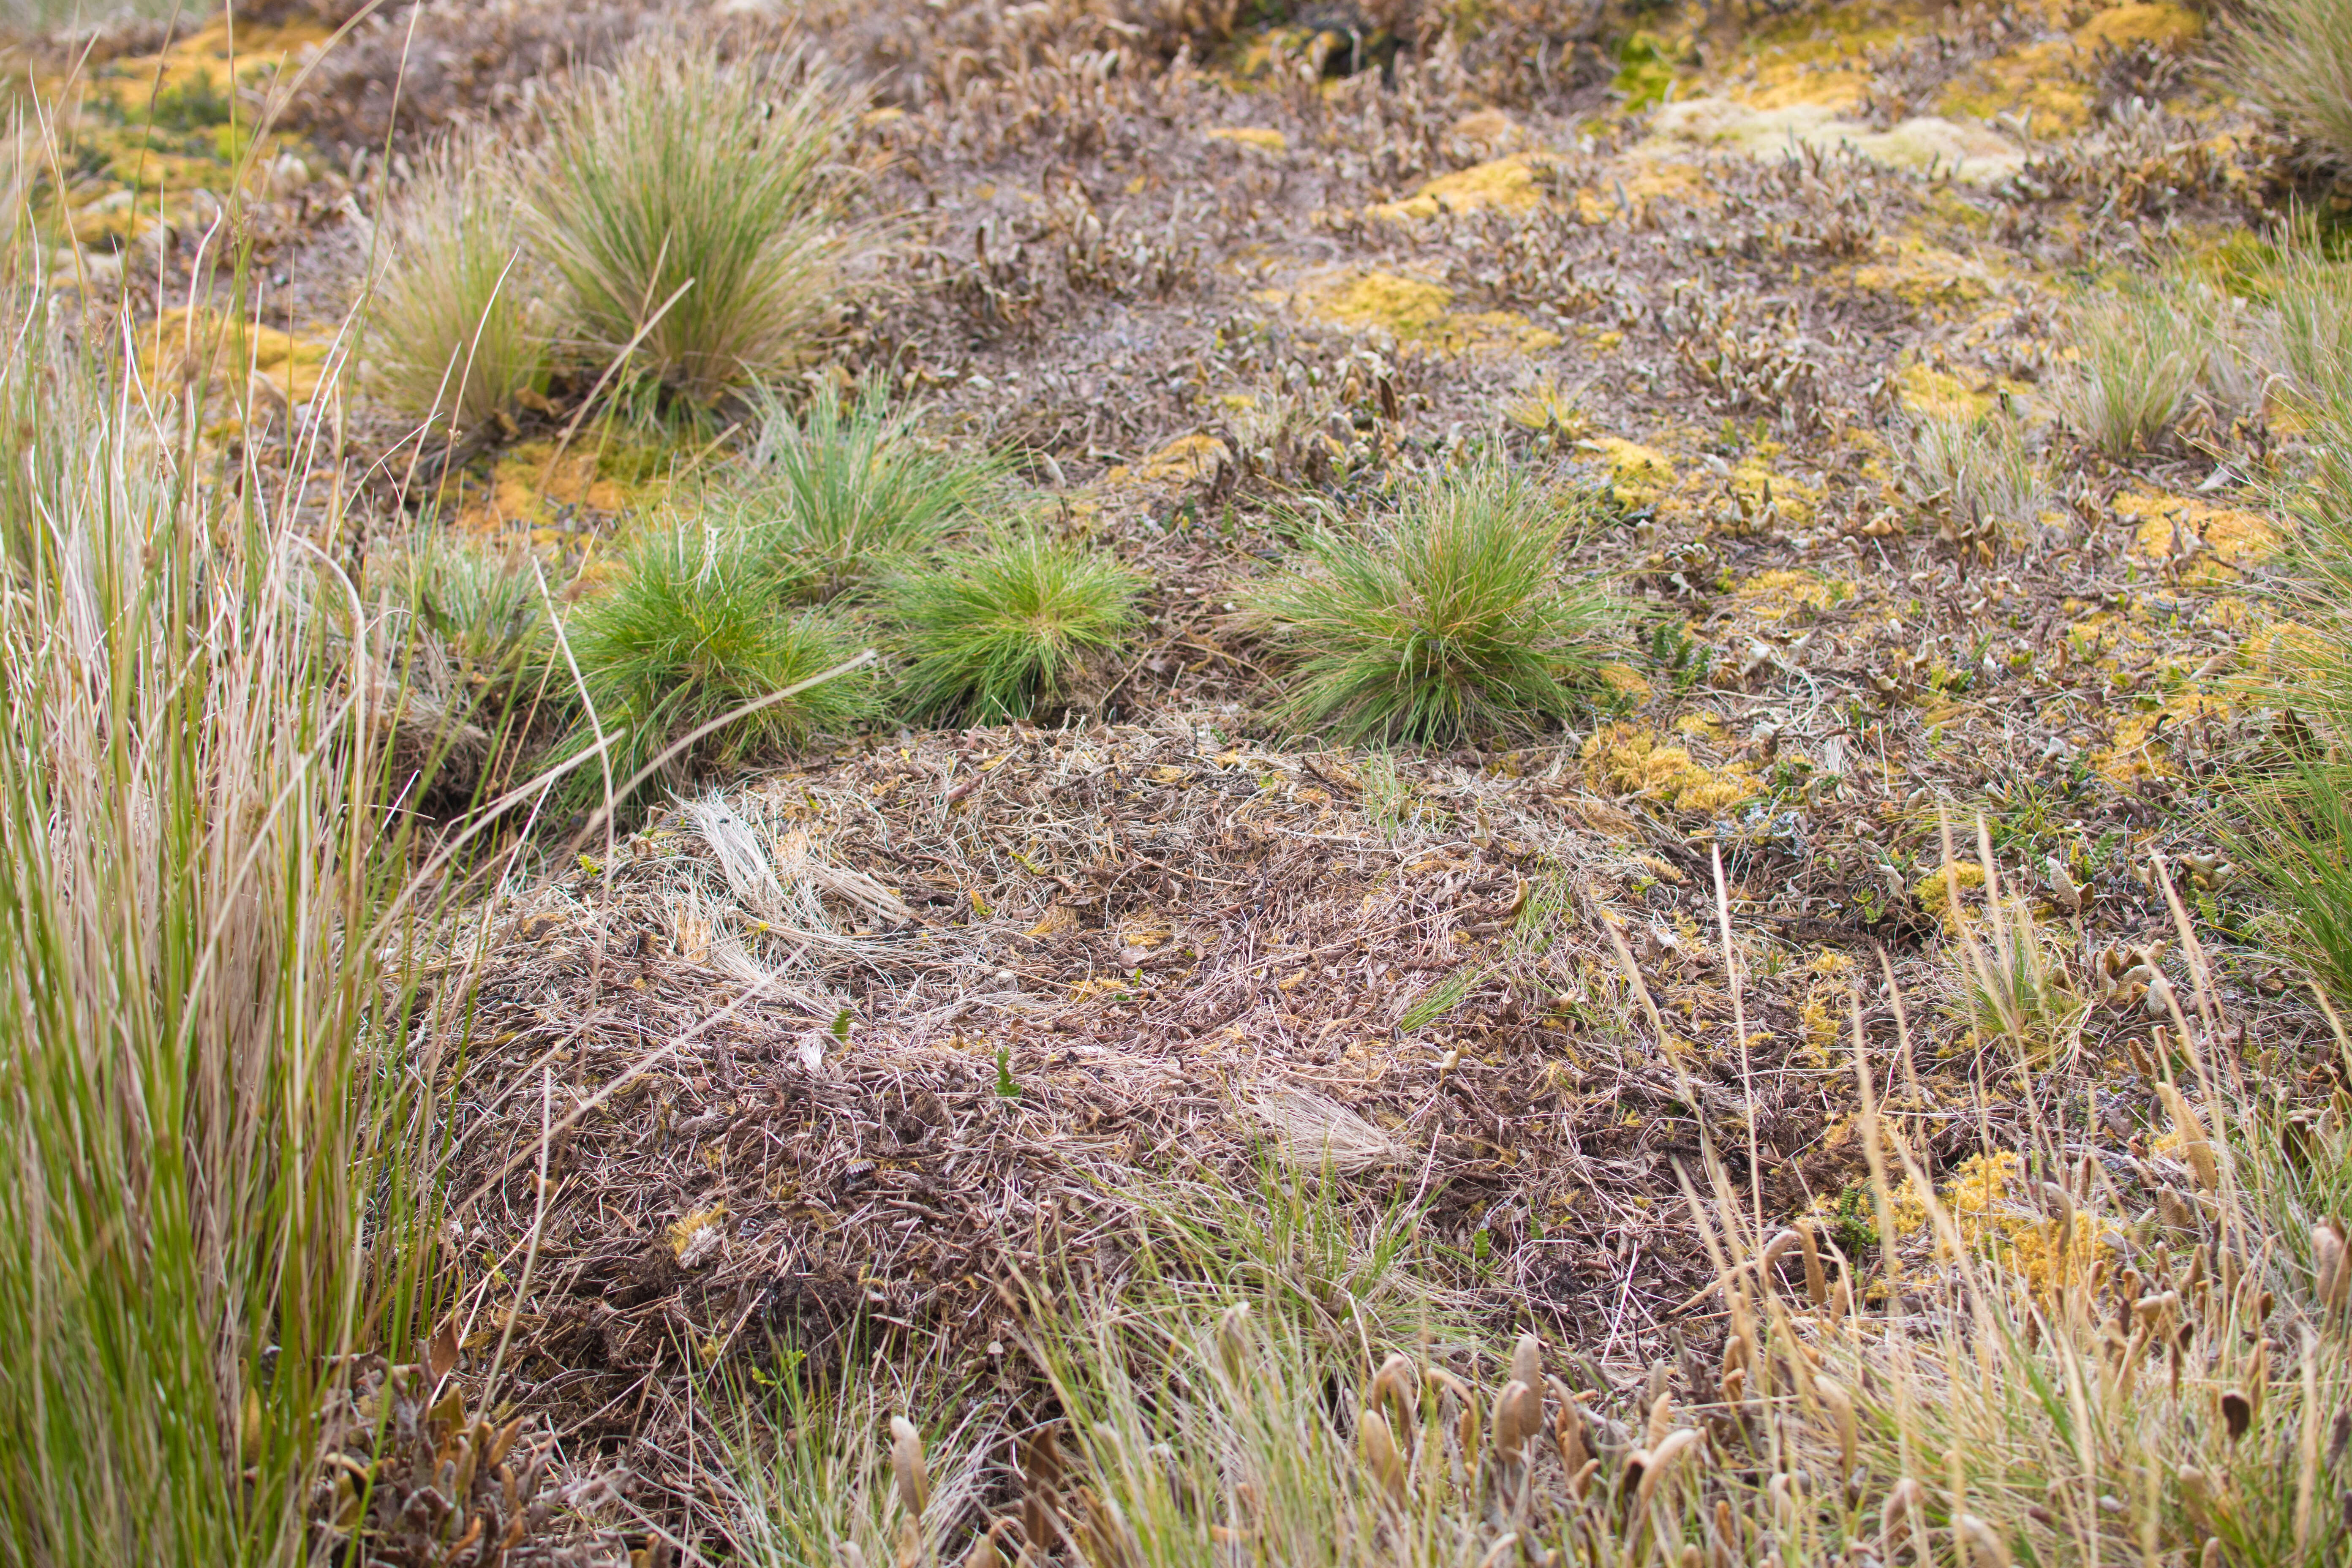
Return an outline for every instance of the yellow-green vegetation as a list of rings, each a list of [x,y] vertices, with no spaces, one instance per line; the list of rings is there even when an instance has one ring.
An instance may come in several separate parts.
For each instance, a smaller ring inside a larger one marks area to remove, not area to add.
[[[307,544],[280,479],[254,464],[203,458],[130,394],[103,314],[88,338],[52,321],[35,299],[20,226],[4,268],[15,332],[0,366],[6,462],[0,464],[0,1084],[9,1108],[0,1146],[0,1218],[11,1237],[0,1272],[0,1327],[11,1347],[0,1383],[0,1555],[12,1563],[299,1563],[309,1551],[330,1415],[352,1385],[355,1352],[415,1341],[432,1319],[435,1191],[420,1155],[435,1122],[437,1069],[395,1070],[381,1051],[420,1023],[401,932],[435,913],[416,879],[423,847],[394,798],[384,744],[403,691],[398,656],[341,574]],[[217,505],[205,478],[233,481],[236,499]]]
[[[1270,582],[1254,599],[1254,610],[1287,658],[1290,673],[1276,710],[1284,723],[1332,731],[1349,740],[1444,741],[1466,736],[1528,732],[1574,710],[1602,658],[1615,616],[1605,590],[1568,574],[1563,561],[1585,519],[1581,503],[1492,463],[1424,479],[1405,495],[1394,514],[1357,531],[1315,530],[1305,538],[1305,563]]]
[[[575,800],[626,805],[649,781],[686,779],[701,767],[768,756],[819,730],[845,725],[873,711],[871,654],[862,656],[853,627],[820,611],[787,612],[797,571],[747,531],[688,520],[652,529],[625,552],[616,581],[564,618],[554,642],[551,673],[577,714],[556,756],[571,773],[567,792]]]
[[[1915,500],[1966,526],[1985,519],[2007,527],[2032,522],[2041,506],[2041,489],[2027,437],[2016,416],[2003,409],[1972,417],[1928,417],[1914,425],[1901,451]]]
[[[1056,1419],[1010,1436],[1015,1499],[992,1512],[974,1505],[980,1456],[994,1439],[976,1418],[927,1430],[899,1413],[954,1410],[931,1367],[849,1376],[813,1394],[787,1369],[781,1396],[738,1437],[746,1528],[762,1563],[799,1562],[815,1542],[851,1540],[920,1560],[1014,1561],[1067,1535],[1082,1563],[1196,1563],[1237,1541],[1281,1563],[1778,1562],[1873,1560],[2305,1563],[2330,1561],[2347,1539],[2329,1427],[2352,1381],[2347,1246],[2336,1217],[2352,1138],[2344,1128],[2217,1118],[2223,1083],[2190,1075],[2161,1084],[2160,1158],[2180,1181],[2157,1210],[2135,1216],[2095,1161],[2055,1158],[2068,1124],[2035,1135],[2043,1180],[2012,1152],[1969,1160],[1945,1183],[1922,1169],[1909,1136],[1867,1096],[1855,1137],[1869,1160],[1839,1223],[1758,1227],[1724,1173],[1738,1130],[1702,1133],[1708,1180],[1692,1184],[1685,1217],[1708,1238],[1720,1350],[1642,1375],[1612,1373],[1581,1350],[1480,1325],[1443,1289],[1405,1215],[1350,1215],[1308,1171],[1229,1197],[1189,1188],[1160,1197],[1115,1275],[1040,1281],[1023,1294],[1023,1343],[1053,1390]]]
[[[739,470],[729,475],[712,503],[759,532],[762,547],[807,580],[795,592],[823,601],[913,563],[971,520],[1001,476],[999,464],[950,457],[922,443],[909,406],[892,407],[884,385],[870,379],[848,398],[830,383],[821,385],[799,416],[763,394],[760,424]]]
[[[17,37],[0,403],[0,1565],[1060,1567],[1795,1568],[2305,1568],[2352,1552],[2352,332],[2332,59],[2338,0],[1939,9],[1842,1],[1594,15],[1575,0],[1386,6],[1361,23],[1247,6],[482,7],[319,5]]]
[[[2308,140],[2340,166],[2352,165],[2352,6],[2342,0],[2254,0],[2231,16],[2224,33],[2224,50],[2231,62],[2246,75],[2254,96],[2282,120],[2294,133]]]
[[[1136,574],[1105,554],[1030,525],[1014,525],[974,549],[902,575],[891,589],[890,605],[909,662],[904,679],[910,703],[918,713],[963,715],[982,723],[1024,717],[1064,694],[1087,666],[1123,647],[1139,623],[1133,603],[1143,585]]]
[[[2209,287],[2182,279],[2177,286],[2130,286],[2119,292],[2099,296],[2081,310],[2077,323],[2080,354],[2076,376],[2063,397],[2067,415],[2089,440],[2111,455],[2123,458],[2166,443],[2225,349],[2211,317],[2219,298]]]
[[[2273,895],[2296,918],[2305,949],[2343,1009],[2352,1012],[2352,763],[2346,756],[2344,737],[2352,733],[2352,315],[2341,289],[2344,269],[2306,242],[2292,249],[2278,270],[2274,299],[2285,341],[2284,360],[2295,382],[2294,403],[2315,435],[2310,468],[2289,482],[2288,506],[2299,527],[2290,595],[2301,633],[2282,645],[2284,679],[2274,692],[2279,701],[2316,717],[2323,731],[2293,749],[2284,786],[2262,824],[2263,861]]]
[[[541,394],[551,350],[552,310],[541,264],[527,246],[520,209],[522,181],[479,133],[457,138],[436,148],[388,214],[382,231],[383,271],[367,296],[368,358],[388,402],[413,416],[466,430],[504,417],[510,422],[522,396]]]
[[[596,354],[625,363],[688,406],[708,407],[724,395],[793,366],[835,298],[854,236],[845,220],[837,145],[851,109],[843,89],[804,58],[724,62],[707,46],[647,42],[583,84],[556,111],[532,211],[550,261],[565,281],[586,343]]]

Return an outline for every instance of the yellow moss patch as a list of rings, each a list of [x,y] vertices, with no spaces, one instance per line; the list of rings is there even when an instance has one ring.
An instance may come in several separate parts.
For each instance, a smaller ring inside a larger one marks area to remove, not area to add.
[[[1279,302],[1286,298],[1324,319],[1344,326],[1383,331],[1401,344],[1429,348],[1446,354],[1494,351],[1540,352],[1564,342],[1559,334],[1535,326],[1524,317],[1511,311],[1453,312],[1453,291],[1438,284],[1388,272],[1342,272],[1309,280],[1289,296],[1276,289],[1257,295],[1263,302]]]
[[[513,448],[495,465],[487,488],[470,478],[457,481],[459,525],[480,531],[497,531],[517,524],[530,527],[541,543],[560,543],[554,537],[540,538],[565,507],[614,514],[628,510],[640,499],[637,489],[605,473],[594,450],[572,449],[557,458],[553,442],[538,440]]]
[[[1938,1252],[1950,1258],[1952,1245],[1983,1258],[2038,1296],[2085,1281],[2119,1227],[2110,1220],[2078,1210],[2070,1227],[2057,1217],[2047,1218],[2021,1201],[2028,1188],[2028,1176],[2017,1154],[2006,1151],[1972,1157],[1961,1164],[1938,1198],[1954,1235],[1937,1237]],[[1931,1223],[1927,1200],[1914,1181],[1907,1177],[1890,1202],[1891,1217],[1899,1234],[1917,1235]]]
[[[1913,892],[1918,902],[1956,935],[1961,929],[1963,910],[1955,908],[1952,894],[1955,881],[1963,891],[1984,887],[1987,874],[1980,865],[1958,860],[1948,868],[1940,865],[1922,874],[1914,883]]]
[[[1811,485],[1788,473],[1774,473],[1766,463],[1751,458],[1737,466],[1729,481],[1733,491],[1759,509],[1769,496],[1784,523],[1801,527],[1812,521],[1823,486]]]
[[[1842,1012],[1845,993],[1844,986],[1816,985],[1809,994],[1799,1016],[1806,1065],[1817,1068],[1833,1068],[1847,1060],[1850,1048],[1846,1039],[1846,1023]]]
[[[222,313],[172,308],[140,331],[142,367],[151,381],[178,388],[192,385],[201,375],[213,394],[240,403],[247,391],[270,401],[298,405],[314,397],[326,375],[331,345],[327,341],[294,336],[269,326],[231,321]]]
[[[233,80],[257,67],[268,68],[298,55],[309,46],[324,46],[332,31],[316,21],[298,20],[263,26],[237,18],[233,36],[229,17],[224,13],[162,54],[121,58],[102,64],[91,73],[94,81],[131,83],[142,101],[150,90],[169,92],[193,86],[200,77],[208,77],[223,93],[232,89]]]
[[[1850,595],[1846,585],[1814,571],[1774,568],[1739,582],[1733,593],[1744,608],[1764,619],[1783,619],[1802,606],[1817,612],[1826,611]]]
[[[1343,325],[1385,328],[1402,341],[1415,341],[1433,336],[1444,330],[1453,296],[1452,290],[1434,283],[1377,271],[1336,279],[1309,290],[1307,298],[1318,312]]]
[[[1890,12],[1884,6],[1864,3],[1803,11],[1777,25],[1749,35],[1738,91],[1748,100],[1765,108],[1794,104],[1820,104],[1843,109],[1857,107],[1869,73],[1862,65],[1868,47],[1899,41],[1904,29],[1889,24]]]
[[[1906,412],[1931,418],[1969,421],[1990,412],[1998,401],[1992,394],[1976,392],[1957,376],[1915,362],[1899,369],[1895,377],[1902,406]]]
[[[1219,127],[1209,129],[1203,133],[1208,139],[1224,142],[1266,154],[1281,154],[1287,151],[1286,136],[1279,129],[1258,127]]]
[[[1701,710],[1685,714],[1676,720],[1674,726],[1676,732],[1689,738],[1710,743],[1720,742],[1725,733],[1725,725],[1718,716],[1711,712]]]
[[[1636,505],[1655,502],[1673,488],[1676,475],[1671,460],[1655,449],[1618,437],[1603,436],[1578,442],[1580,448],[1596,453],[1609,465],[1614,487],[1624,500]]]
[[[1686,748],[1664,743],[1658,734],[1630,724],[1617,723],[1601,727],[1586,742],[1580,754],[1590,782],[1596,790],[1607,795],[1656,801],[1678,811],[1712,816],[1762,793],[1761,783],[1745,768],[1737,764],[1712,771],[1696,762]]]
[[[2086,51],[2104,46],[2119,48],[2142,41],[2168,50],[2179,50],[2200,37],[2204,29],[2200,16],[2180,5],[2158,3],[2131,3],[2101,11],[2074,33],[2074,41]]]
[[[1857,289],[1888,295],[1917,307],[1948,309],[1979,303],[1991,296],[1991,277],[1983,264],[1913,237],[1880,241],[1877,258],[1856,268],[1853,280]]]
[[[1639,162],[1609,184],[1582,188],[1575,197],[1579,220],[1590,226],[1612,222],[1624,204],[1639,207],[1651,200],[1663,197],[1710,207],[1718,200],[1686,162],[1668,161],[1668,153],[1663,149],[1659,157]]]
[[[1943,116],[1989,120],[2004,113],[2021,115],[2038,132],[2080,129],[2091,116],[2090,100],[2074,68],[2080,54],[2072,39],[2056,39],[2027,45],[1979,63],[1950,81],[1939,96],[1936,107]]]
[[[1177,437],[1149,455],[1131,475],[1138,482],[1149,485],[1181,484],[1207,479],[1213,475],[1219,463],[1230,459],[1230,450],[1217,437],[1203,433]]]
[[[1542,199],[1531,156],[1516,154],[1448,174],[1425,182],[1411,198],[1367,208],[1370,216],[1399,222],[1433,218],[1446,212],[1465,213],[1489,208],[1522,212],[1532,208]]]
[[[2126,711],[2116,720],[2111,745],[2090,752],[2088,759],[2098,774],[2117,785],[2127,785],[2141,778],[2170,776],[2175,770],[2161,739],[2174,729],[2206,714],[2226,715],[2231,708],[2227,700],[2189,693],[2171,698],[2158,709]]]
[[[1807,111],[1816,124],[1822,118],[1849,114],[1861,110],[1869,73],[1860,68],[1814,65],[1808,67],[1800,62],[1778,62],[1781,68],[1759,70],[1757,82],[1738,89],[1736,100],[1762,114],[1790,110]]]
[[[1606,689],[1637,705],[1647,701],[1652,694],[1652,688],[1648,680],[1632,667],[1620,661],[1601,666],[1595,672],[1596,677]]]
[[[2185,554],[2193,558],[2185,579],[2193,582],[2223,581],[2274,554],[2282,541],[2276,524],[2254,512],[2207,503],[2196,499],[2134,488],[2118,493],[2112,503],[2117,515],[2137,524],[2133,548],[2144,557],[2163,562]]]

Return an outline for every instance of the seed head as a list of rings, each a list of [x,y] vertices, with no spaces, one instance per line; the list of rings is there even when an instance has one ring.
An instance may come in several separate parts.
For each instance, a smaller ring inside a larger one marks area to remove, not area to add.
[[[924,1444],[918,1429],[903,1416],[894,1415],[889,1421],[892,1436],[891,1459],[898,1499],[903,1509],[911,1517],[919,1517],[928,1504],[929,1479]]]

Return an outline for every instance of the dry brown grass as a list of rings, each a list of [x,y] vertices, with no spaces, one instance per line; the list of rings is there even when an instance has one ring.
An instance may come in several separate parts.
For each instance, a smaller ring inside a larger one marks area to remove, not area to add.
[[[1006,1408],[992,1440],[963,1423],[950,1450],[960,1478],[993,1447],[1002,1499],[929,1505],[922,1434],[894,1421],[898,1501],[869,1493],[860,1538],[902,1539],[912,1558],[1185,1563],[1237,1543],[1286,1563],[1895,1561],[2309,1563],[2335,1560],[2351,1526],[2340,1514],[2343,1401],[2352,1391],[2352,1264],[2336,1215],[2352,1135],[2337,1110],[2222,1129],[2242,1050],[2209,1010],[2176,1011],[2158,1058],[2147,1154],[2076,1154],[2099,1130],[2061,1110],[2027,1135],[2027,1153],[1987,1156],[1938,1183],[1922,1164],[1917,1100],[1883,1092],[1857,994],[1848,1007],[1869,1210],[1858,1232],[1810,1218],[1761,1225],[1724,1163],[1746,1134],[1735,1120],[1702,1113],[1699,1156],[1684,1169],[1685,1214],[1714,1258],[1713,1281],[1673,1310],[1677,1354],[1633,1363],[1474,1325],[1458,1299],[1413,1292],[1435,1264],[1424,1242],[1350,1201],[1326,1173],[1187,1208],[1142,1205],[1109,1272],[1027,1274],[1017,1294],[1019,1337],[1052,1394],[1042,1425]],[[768,1489],[744,1524],[767,1538],[813,1519],[809,1502]],[[803,1412],[787,1444],[830,1429]]]

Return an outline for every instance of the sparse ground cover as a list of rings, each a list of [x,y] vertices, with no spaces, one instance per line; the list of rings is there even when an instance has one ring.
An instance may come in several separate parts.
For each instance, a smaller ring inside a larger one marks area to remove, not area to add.
[[[2347,1224],[2347,433],[2352,423],[2339,4],[2284,0],[2231,12],[2080,5],[1286,9],[470,7],[18,18],[0,642],[8,729],[7,1277],[0,1538],[8,1561],[1297,1563],[2332,1563],[2352,1539]]]

